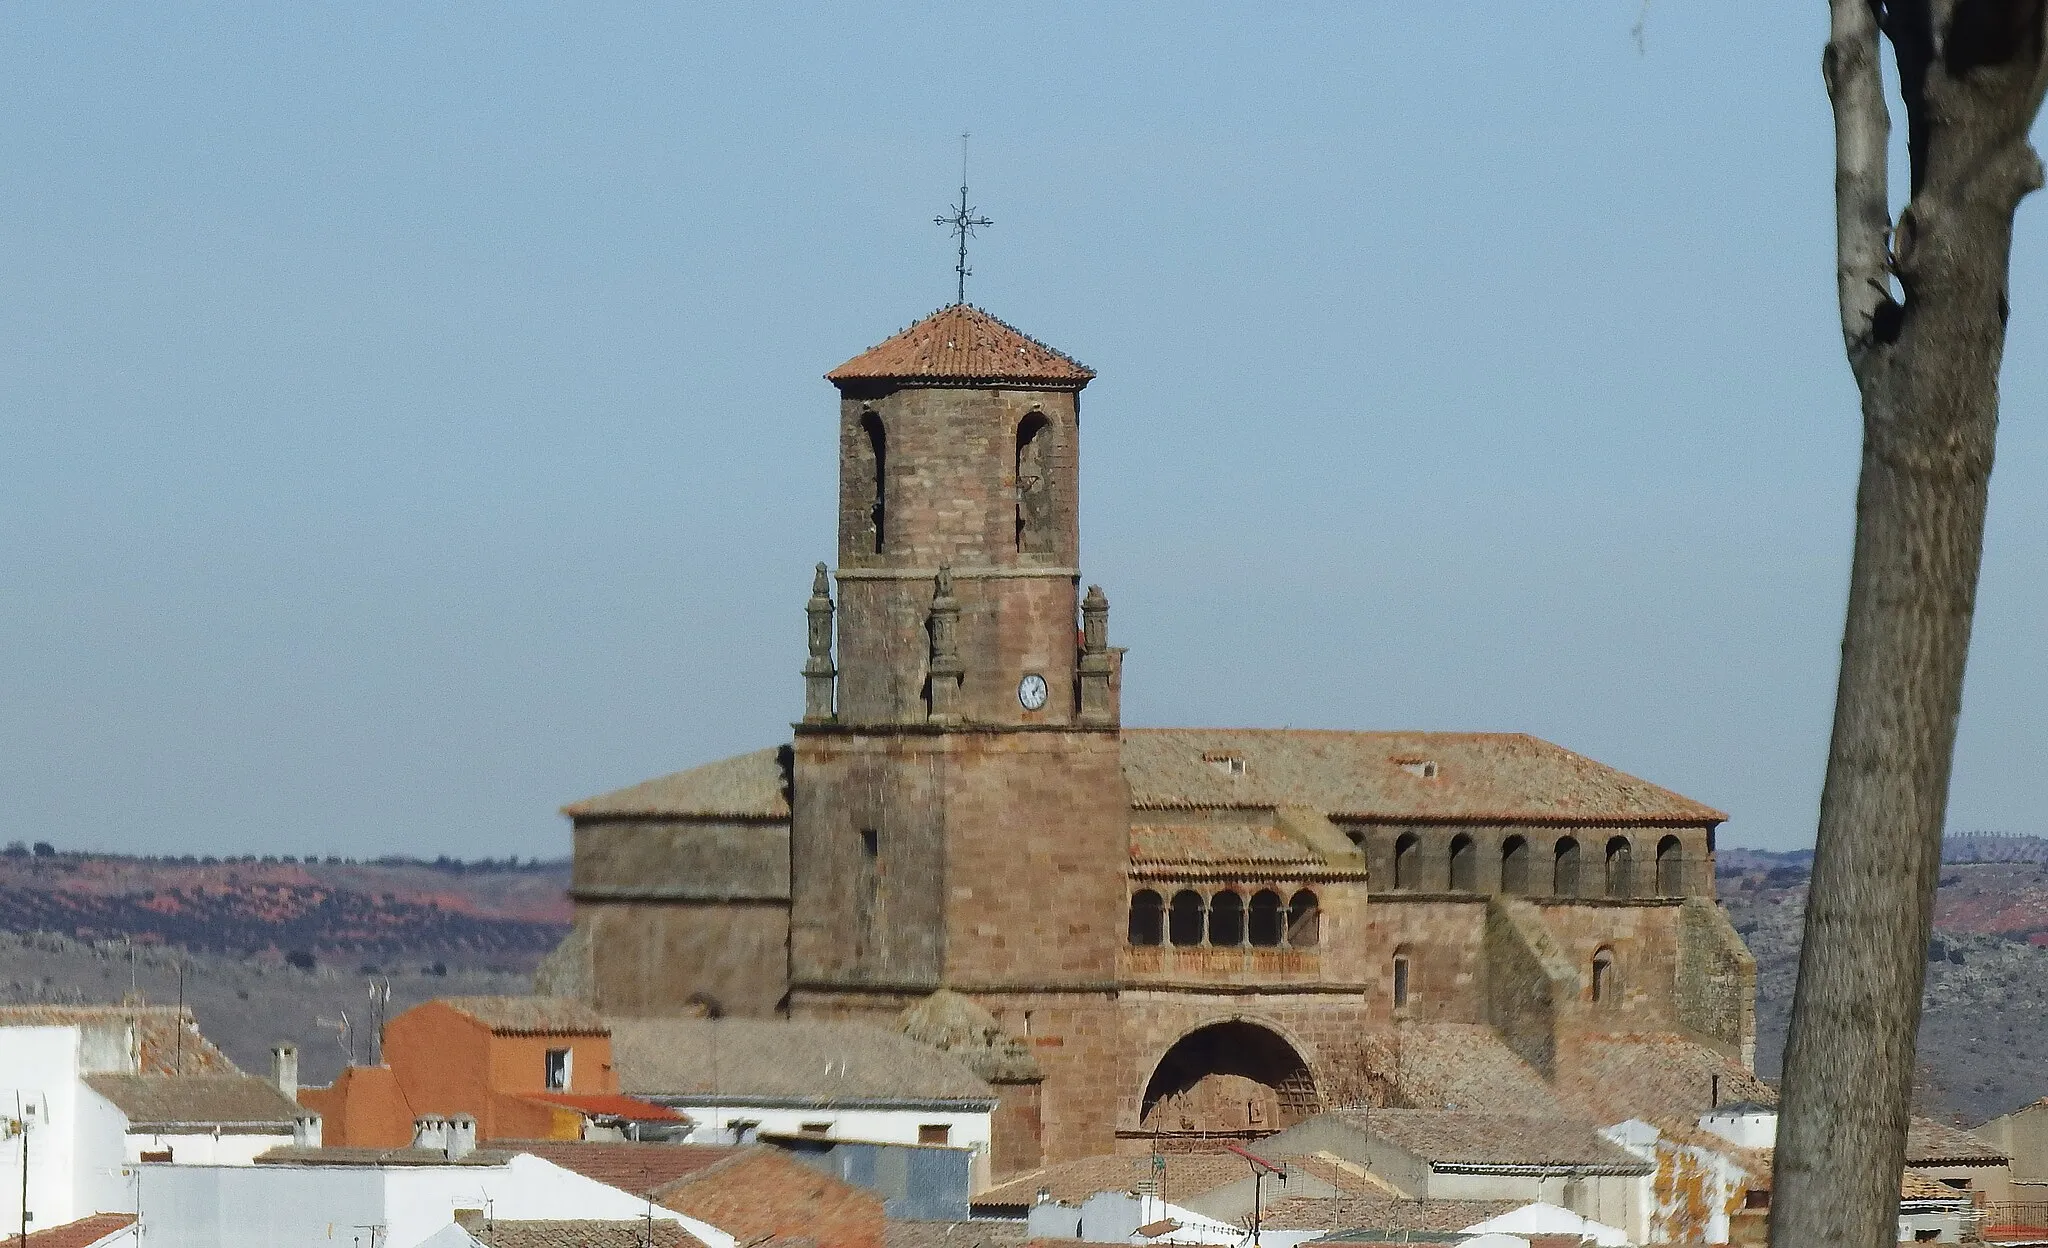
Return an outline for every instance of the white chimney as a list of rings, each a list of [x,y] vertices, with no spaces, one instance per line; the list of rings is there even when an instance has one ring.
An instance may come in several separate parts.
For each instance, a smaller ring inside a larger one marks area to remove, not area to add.
[[[472,1115],[461,1113],[453,1116],[449,1121],[446,1149],[448,1158],[453,1160],[465,1157],[475,1149],[477,1140],[477,1122]]]
[[[422,1115],[414,1119],[413,1148],[438,1151],[445,1151],[448,1146],[449,1123],[447,1119],[439,1115]]]
[[[296,1147],[316,1149],[322,1147],[322,1117],[317,1114],[301,1114],[294,1118],[293,1142]]]
[[[282,1042],[270,1049],[272,1081],[280,1093],[288,1099],[296,1102],[298,1098],[298,1058],[296,1046],[288,1042]]]

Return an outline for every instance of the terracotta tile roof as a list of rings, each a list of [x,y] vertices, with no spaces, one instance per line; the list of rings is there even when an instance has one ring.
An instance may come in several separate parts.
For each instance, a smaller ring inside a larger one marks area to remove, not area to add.
[[[497,1146],[532,1155],[593,1180],[644,1197],[684,1177],[695,1173],[744,1151],[735,1147],[677,1144],[585,1141],[500,1141]]]
[[[789,819],[789,747],[782,745],[712,762],[569,804],[561,810],[571,818],[616,818],[642,816],[767,819]]]
[[[1122,735],[1122,761],[1135,809],[1308,807],[1331,816],[1388,820],[1481,820],[1558,823],[1719,822],[1724,813],[1529,735],[1509,733],[1374,732],[1234,729],[1126,729]]]
[[[938,311],[825,374],[834,383],[868,380],[969,383],[978,382],[1025,382],[1050,388],[1079,389],[1095,376],[1092,370],[974,306],[959,303]]]
[[[1724,1105],[1746,1101],[1772,1107],[1777,1103],[1777,1092],[1736,1061],[1698,1042],[1670,1033],[1632,1033],[1589,1037],[1580,1043],[1578,1059],[1564,1070],[1557,1089],[1576,1112],[1585,1113],[1608,1125],[1636,1117],[1668,1130],[1690,1130],[1714,1105],[1715,1077],[1719,1076],[1719,1100]]]
[[[58,1226],[30,1233],[26,1240],[27,1248],[91,1248],[130,1228],[136,1222],[136,1215],[124,1213],[105,1213],[94,1215]],[[20,1242],[9,1236],[9,1243]],[[121,1242],[132,1242],[125,1235]]]
[[[2008,1161],[2007,1155],[1979,1137],[1968,1132],[1927,1119],[1915,1117],[1909,1123],[1906,1153],[1907,1164],[1913,1166],[1958,1165],[1988,1165],[2003,1164]]]
[[[870,1101],[954,1101],[993,1103],[995,1091],[960,1060],[897,1033],[863,1023],[813,1020],[658,1018],[612,1019],[613,1061],[623,1090],[634,1095],[669,1098],[709,1097],[809,1104]]]
[[[1495,1112],[1543,1116],[1565,1116],[1565,1111],[1541,1076],[1506,1045],[1492,1027],[1482,1024],[1407,1024],[1400,1027],[1396,1079],[1400,1100],[1411,1107],[1435,1109],[1484,1108]]]
[[[1149,822],[1131,826],[1129,855],[1133,865],[1214,866],[1295,866],[1320,867],[1328,864],[1326,857],[1273,823],[1251,820],[1223,822]]]
[[[1031,1206],[1043,1189],[1051,1200],[1075,1205],[1100,1192],[1128,1192],[1155,1180],[1153,1155],[1098,1155],[1050,1165],[1013,1177],[972,1197],[971,1206],[983,1208]],[[1164,1154],[1165,1170],[1157,1176],[1157,1194],[1170,1203],[1180,1203],[1250,1175],[1249,1163],[1236,1155],[1224,1153]]]
[[[591,1117],[611,1117],[634,1121],[687,1121],[686,1117],[671,1108],[638,1098],[617,1094],[580,1094],[547,1092],[526,1094],[520,1099],[566,1108]]]
[[[586,1004],[568,998],[533,996],[468,996],[436,998],[436,1002],[474,1019],[499,1035],[602,1035],[608,1032],[606,1021]]]
[[[1282,1198],[1264,1208],[1263,1230],[1379,1231],[1396,1235],[1401,1232],[1458,1231],[1521,1207],[1526,1201],[1410,1200],[1371,1197],[1306,1198]]]
[[[1031,1238],[1025,1221],[1005,1219],[984,1219],[965,1221],[930,1221],[890,1219],[885,1222],[885,1248],[1018,1248]]]
[[[308,1147],[288,1146],[271,1149],[257,1156],[255,1164],[333,1167],[428,1167],[451,1166],[496,1167],[507,1165],[513,1154],[496,1148],[478,1149],[451,1160],[442,1149],[351,1147]]]
[[[1376,1138],[1387,1140],[1436,1168],[1495,1167],[1542,1169],[1567,1167],[1610,1173],[1650,1173],[1652,1165],[1599,1135],[1592,1121],[1483,1112],[1395,1109],[1334,1110],[1333,1117]]]
[[[1909,1169],[1902,1172],[1900,1192],[1902,1200],[1925,1201],[1953,1201],[1967,1205],[1972,1200],[1969,1192],[1956,1189],[1938,1180]]]
[[[654,1248],[688,1248],[702,1243],[677,1223],[660,1220],[510,1220],[465,1216],[459,1221],[472,1237],[489,1248],[642,1248],[651,1241]]]
[[[238,1073],[236,1065],[199,1031],[190,1007],[110,1005],[0,1005],[0,1026],[77,1026],[84,1027],[135,1026],[136,1050],[141,1072],[159,1074]]]
[[[266,1080],[242,1074],[156,1075],[87,1074],[84,1081],[126,1115],[131,1132],[176,1126],[239,1127],[289,1133],[297,1116],[306,1112]]]
[[[663,1186],[651,1196],[655,1203],[725,1230],[742,1244],[773,1243],[779,1240],[808,1240],[823,1248],[885,1248],[883,1204],[881,1196],[802,1163],[780,1149],[759,1145],[738,1150],[732,1155]]]

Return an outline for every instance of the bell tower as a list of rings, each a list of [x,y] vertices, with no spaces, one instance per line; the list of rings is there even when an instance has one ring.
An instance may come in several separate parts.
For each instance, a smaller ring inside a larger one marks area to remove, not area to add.
[[[1112,1000],[1123,917],[1129,812],[1119,750],[1119,654],[1107,646],[1107,604],[1098,588],[1080,596],[1078,493],[1079,398],[1093,371],[978,309],[956,303],[828,373],[839,392],[840,491],[835,603],[822,568],[812,591],[805,719],[796,727],[791,820],[791,1012],[801,1015],[897,1010],[943,987],[973,996],[1015,1030],[1074,1025],[1059,1060],[1087,1063],[1096,1044],[1113,1065],[1111,1025],[1078,1021]],[[1043,1131],[1088,1151],[1110,1151],[1114,1096],[1099,1106],[1044,1104]]]

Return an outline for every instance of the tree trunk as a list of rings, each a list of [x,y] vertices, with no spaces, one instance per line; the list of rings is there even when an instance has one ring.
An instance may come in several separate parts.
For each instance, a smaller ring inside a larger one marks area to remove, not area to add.
[[[1783,1081],[1770,1238],[1774,1248],[1887,1248],[1893,1246],[1933,897],[1978,573],[1997,420],[2012,220],[2019,200],[2042,183],[2041,165],[2026,139],[2044,91],[2043,0],[1831,0],[1831,33],[1823,64],[1836,122],[1838,290],[1846,351],[1861,395],[1864,435],[1853,560],[1836,707]],[[1879,35],[1891,43],[1899,70],[1911,168],[1909,203],[1892,229],[1886,183],[1889,118],[1879,64]]]

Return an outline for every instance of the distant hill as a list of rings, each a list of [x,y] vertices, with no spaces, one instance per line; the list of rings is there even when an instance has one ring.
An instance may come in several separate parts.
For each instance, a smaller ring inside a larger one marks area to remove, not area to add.
[[[2048,1033],[2038,1021],[2048,1014],[2048,853],[2048,843],[2037,837],[1965,836],[1948,839],[1938,891],[1919,1049],[1918,1096],[1922,1113],[1974,1123],[2048,1094]],[[1779,1074],[1797,967],[1811,853],[1783,854],[1740,850],[1720,852],[1717,885],[1721,900],[1758,962],[1758,1069],[1769,1078]]]
[[[85,943],[126,940],[230,957],[298,954],[356,964],[402,959],[528,971],[569,929],[568,862],[485,862],[389,858],[364,862],[334,858],[151,858],[33,851],[17,845],[0,852],[0,931],[56,933]]]

